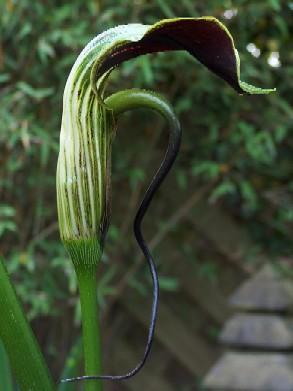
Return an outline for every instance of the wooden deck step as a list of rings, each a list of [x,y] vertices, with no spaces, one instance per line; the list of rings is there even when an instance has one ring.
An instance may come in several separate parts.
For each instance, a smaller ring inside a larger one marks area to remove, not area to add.
[[[285,318],[275,315],[242,314],[241,314],[236,314],[229,320],[225,324],[219,338],[221,342],[231,346],[261,348],[259,349],[274,350],[288,350],[293,349],[293,319]]]
[[[286,279],[270,266],[265,266],[254,276],[238,288],[234,294],[230,297],[230,303],[232,306],[242,310],[276,311],[278,312],[289,311],[293,309],[293,289],[292,282],[286,280]]]
[[[204,383],[204,390],[225,391],[293,391],[293,355],[289,355],[274,353],[265,354],[263,353],[226,353],[209,372],[205,378]]]

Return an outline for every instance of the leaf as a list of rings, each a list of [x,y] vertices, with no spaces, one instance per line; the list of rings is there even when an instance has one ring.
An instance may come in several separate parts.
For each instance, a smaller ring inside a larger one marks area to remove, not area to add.
[[[255,134],[252,138],[248,139],[246,143],[246,148],[249,155],[254,159],[259,162],[267,164],[272,162],[276,157],[276,153],[277,153],[275,144],[271,134],[265,131],[261,131]]]
[[[218,199],[226,195],[230,194],[234,194],[236,190],[236,188],[235,184],[228,179],[224,181],[220,184],[220,185],[216,187],[209,198],[209,200],[211,203],[215,203]]]
[[[193,165],[192,170],[192,175],[196,176],[201,175],[205,176],[207,178],[212,179],[218,176],[220,172],[220,166],[217,162],[209,161],[203,161],[201,162],[197,162]]]
[[[276,142],[276,143],[280,143],[285,140],[286,136],[287,136],[288,130],[285,126],[281,125],[278,126],[277,125],[274,131],[274,138]]]
[[[0,73],[0,83],[4,83],[10,80],[10,74],[6,73]]]
[[[254,189],[251,184],[246,180],[244,180],[240,182],[239,186],[241,195],[243,199],[245,204],[244,206],[248,209],[253,211],[256,210],[257,206],[258,206],[257,201],[257,195]]]
[[[150,61],[148,57],[142,57],[141,60],[141,66],[143,74],[146,84],[150,85],[153,84],[154,80],[154,76],[152,70]]]
[[[27,95],[37,100],[40,100],[49,96],[53,94],[54,90],[55,89],[51,87],[47,88],[35,88],[28,84],[24,82],[21,81],[17,83],[17,85],[19,89],[20,90]]]
[[[198,272],[198,273],[200,277],[208,279],[211,282],[215,282],[217,278],[218,273],[217,270],[217,266],[214,262],[210,261],[205,261],[204,263],[200,265]]]
[[[15,215],[15,209],[12,207],[8,205],[4,204],[0,204],[0,217],[14,217]]]
[[[164,16],[171,18],[174,18],[175,16],[175,14],[167,3],[167,1],[165,0],[157,0],[157,3],[162,12],[163,12]]]
[[[159,284],[161,289],[167,291],[177,291],[179,287],[179,282],[177,278],[164,276],[160,276],[159,279]]]
[[[1,376],[0,391],[13,391],[13,383],[12,376],[8,359],[5,349],[1,340],[0,341],[0,372]]]
[[[275,11],[279,12],[281,8],[281,5],[279,0],[269,0],[269,2],[274,11]]]
[[[2,236],[5,231],[9,231],[14,232],[16,231],[16,224],[12,221],[5,220],[0,222],[0,237]]]
[[[134,168],[130,170],[129,171],[129,175],[131,187],[134,188],[138,183],[143,181],[145,177],[145,174],[143,170],[139,168]]]
[[[65,365],[62,373],[61,378],[64,379],[72,377],[78,372],[78,368],[82,360],[83,349],[82,346],[82,340],[78,339],[75,343],[71,350],[65,363]],[[72,391],[72,384],[70,383],[60,383],[58,387],[58,391]]]
[[[38,43],[38,51],[41,61],[47,63],[49,58],[53,58],[55,55],[55,51],[53,47],[51,46],[49,42],[44,39],[40,39]]]
[[[178,187],[183,190],[187,189],[188,185],[188,181],[186,173],[182,170],[177,170],[176,172],[176,176]]]
[[[4,231],[16,232],[17,228],[17,227],[14,221],[12,220],[15,215],[15,209],[12,207],[8,205],[4,204],[0,204],[0,237],[6,232]]]

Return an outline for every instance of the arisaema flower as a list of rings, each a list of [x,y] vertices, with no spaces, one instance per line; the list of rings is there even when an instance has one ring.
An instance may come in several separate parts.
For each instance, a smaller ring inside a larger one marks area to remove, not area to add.
[[[61,237],[72,258],[79,279],[81,296],[83,288],[81,278],[91,267],[96,267],[101,255],[109,222],[111,183],[111,146],[116,130],[117,117],[123,111],[137,107],[149,107],[161,113],[170,124],[171,130],[169,148],[161,169],[154,178],[152,184],[159,185],[175,159],[180,140],[180,132],[177,120],[169,104],[158,95],[144,91],[130,90],[105,98],[105,91],[109,75],[113,69],[123,62],[148,53],[176,50],[185,50],[241,94],[262,94],[269,93],[274,90],[257,88],[240,80],[240,60],[231,35],[221,22],[211,16],[199,18],[180,18],[163,20],[153,25],[132,24],[119,26],[109,29],[89,42],[78,57],[69,75],[64,92],[62,122],[60,140],[60,149],[57,172],[57,187],[58,211]],[[100,370],[95,364],[90,346],[85,347],[86,379],[93,379],[96,372]],[[150,256],[140,231],[140,226],[145,210],[140,209],[135,222],[136,236],[148,260]],[[145,195],[143,207],[147,208],[152,198],[155,188]],[[152,315],[152,324],[154,329],[157,302],[154,296],[154,303]],[[149,351],[147,348],[144,358],[137,368],[129,373],[131,377],[142,366]],[[87,320],[83,319],[85,333],[88,333]],[[85,345],[95,344],[85,336]],[[89,305],[81,298],[82,308]],[[154,283],[157,284],[155,274],[153,274]],[[97,378],[114,378],[108,376]]]

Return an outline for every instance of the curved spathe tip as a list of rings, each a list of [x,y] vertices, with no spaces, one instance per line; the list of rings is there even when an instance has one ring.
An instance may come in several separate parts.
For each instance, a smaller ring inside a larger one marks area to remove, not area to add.
[[[151,26],[133,25],[123,26],[123,33],[119,38],[119,32],[116,38],[98,57],[95,65],[92,71],[92,86],[105,74],[123,62],[141,55],[158,52],[178,50],[185,50],[204,65],[215,74],[224,80],[240,94],[266,94],[275,90],[273,89],[261,89],[248,84],[240,80],[240,63],[238,54],[234,44],[233,38],[227,29],[220,21],[213,17],[202,17],[198,18],[179,18],[162,20]],[[130,33],[127,37],[127,27]]]

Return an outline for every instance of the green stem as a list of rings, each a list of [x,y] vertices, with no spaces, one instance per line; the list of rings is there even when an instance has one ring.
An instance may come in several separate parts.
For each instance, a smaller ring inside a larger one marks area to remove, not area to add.
[[[3,263],[1,256],[0,259],[0,336],[3,342],[10,361],[11,366],[20,387],[22,391],[52,391],[56,390],[43,357],[38,344],[27,321]]]
[[[85,375],[98,375],[102,373],[101,352],[101,345],[98,310],[97,291],[97,280],[96,275],[97,269],[97,265],[81,264],[76,268],[76,272],[78,281],[80,298],[82,323],[83,340],[83,344],[85,364]],[[87,380],[85,384],[85,391],[102,391],[102,381],[98,380]]]

